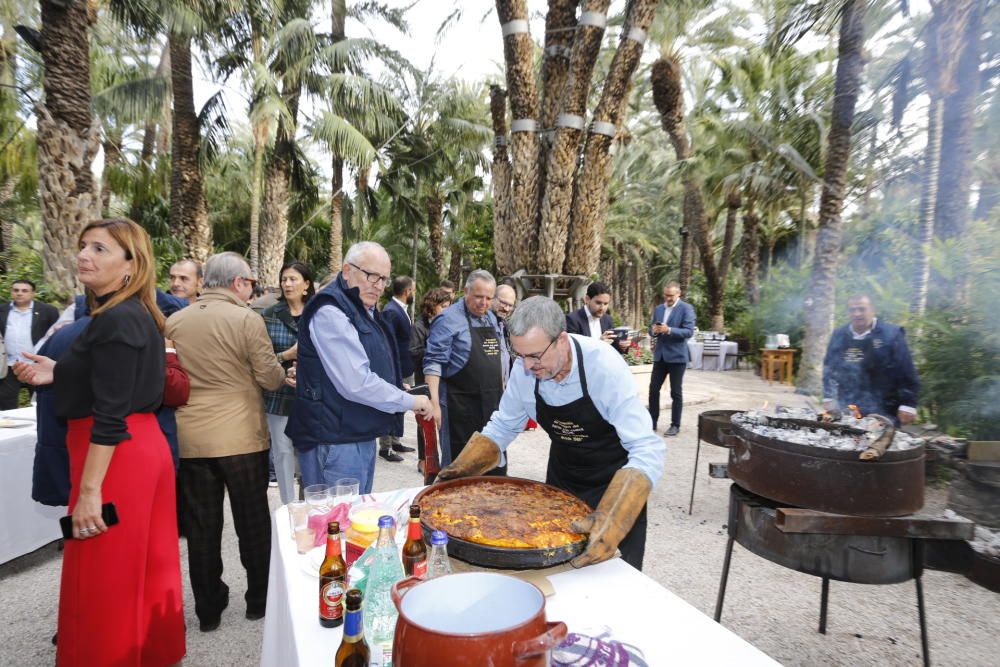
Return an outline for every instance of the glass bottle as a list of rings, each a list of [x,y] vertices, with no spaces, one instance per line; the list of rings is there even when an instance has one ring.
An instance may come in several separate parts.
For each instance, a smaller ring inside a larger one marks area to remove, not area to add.
[[[372,567],[366,594],[364,619],[366,636],[370,643],[373,665],[390,665],[392,660],[392,645],[398,612],[391,598],[391,590],[393,585],[402,579],[404,575],[398,548],[393,538],[394,520],[389,516],[382,516],[379,520],[379,535],[376,545],[375,560]]]
[[[346,586],[347,567],[342,555],[339,522],[333,521],[328,523],[327,541],[325,558],[319,570],[319,619],[321,626],[329,628],[340,626],[344,622],[342,602]]]
[[[428,561],[426,578],[428,580],[449,574],[451,574],[451,566],[447,551],[448,536],[444,531],[436,530],[432,532],[431,541],[431,551]]]
[[[427,570],[427,547],[423,539],[423,533],[420,521],[420,506],[416,504],[410,506],[409,513],[408,535],[402,551],[402,560],[405,576],[425,577]]]
[[[357,589],[350,589],[346,594],[346,609],[343,639],[337,651],[335,659],[335,667],[369,667],[370,657],[370,650],[364,635],[362,605],[362,592]]]

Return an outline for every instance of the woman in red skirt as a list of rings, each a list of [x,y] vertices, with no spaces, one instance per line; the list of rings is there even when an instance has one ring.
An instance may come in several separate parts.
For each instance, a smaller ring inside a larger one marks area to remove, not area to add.
[[[149,237],[139,225],[127,220],[103,220],[90,223],[79,237],[78,277],[86,289],[93,321],[58,360],[27,354],[34,364],[18,364],[15,371],[22,380],[34,384],[53,383],[56,414],[68,420],[71,490],[69,502],[74,538],[65,544],[58,621],[57,666],[165,667],[179,662],[185,654],[185,631],[176,518],[174,470],[169,448],[153,413],[161,401],[164,384],[163,317],[155,303],[155,262]],[[114,503],[120,522],[108,527],[102,518],[102,504]]]

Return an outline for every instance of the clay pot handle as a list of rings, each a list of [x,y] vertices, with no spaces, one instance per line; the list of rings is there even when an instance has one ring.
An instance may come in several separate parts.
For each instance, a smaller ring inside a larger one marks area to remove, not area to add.
[[[421,578],[413,576],[396,582],[391,589],[391,598],[398,612],[402,610],[400,609],[402,594],[411,587],[423,581]]]
[[[516,661],[533,660],[543,656],[564,639],[568,631],[565,622],[546,622],[547,631],[535,638],[516,642],[513,645],[513,654]]]

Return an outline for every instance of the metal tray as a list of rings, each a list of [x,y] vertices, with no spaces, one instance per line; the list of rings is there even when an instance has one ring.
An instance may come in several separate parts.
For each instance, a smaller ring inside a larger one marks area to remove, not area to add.
[[[478,566],[505,569],[542,569],[568,561],[583,552],[587,543],[586,537],[571,544],[558,547],[539,549],[526,549],[494,546],[475,543],[449,535],[448,552],[450,556]],[[510,484],[522,487],[543,487],[554,493],[576,497],[564,490],[536,481],[512,477],[478,476],[444,481],[426,488],[416,495],[413,502],[419,504],[422,497],[433,492],[446,488],[485,483],[496,484]],[[428,541],[433,530],[422,518],[421,524],[425,537]]]

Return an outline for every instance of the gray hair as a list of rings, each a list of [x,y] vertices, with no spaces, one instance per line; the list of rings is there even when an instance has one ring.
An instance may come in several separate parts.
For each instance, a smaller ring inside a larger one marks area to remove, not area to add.
[[[343,262],[356,264],[363,257],[373,253],[380,253],[388,258],[388,253],[383,246],[376,242],[370,241],[362,241],[354,244],[349,248],[344,258]]]
[[[550,339],[554,339],[566,330],[566,317],[561,307],[553,300],[544,296],[535,296],[522,301],[515,310],[509,321],[509,329],[511,336],[524,336],[534,327],[540,328]]]
[[[214,288],[229,288],[235,279],[241,277],[249,277],[250,268],[244,257],[234,252],[227,251],[210,256],[206,261],[204,267],[204,285],[205,289]]]
[[[479,281],[483,281],[488,283],[495,284],[496,281],[493,275],[485,269],[476,269],[469,274],[465,283],[465,289],[470,290],[474,282]]]

